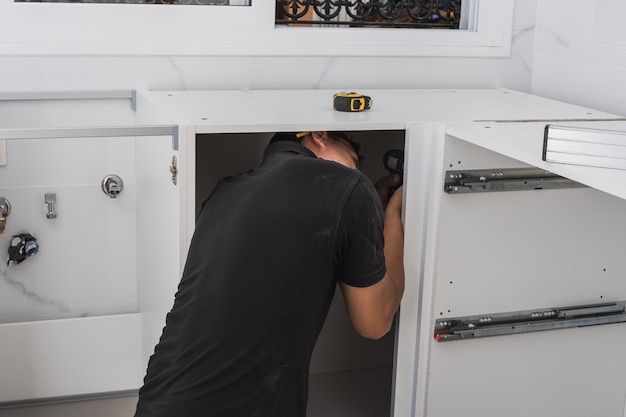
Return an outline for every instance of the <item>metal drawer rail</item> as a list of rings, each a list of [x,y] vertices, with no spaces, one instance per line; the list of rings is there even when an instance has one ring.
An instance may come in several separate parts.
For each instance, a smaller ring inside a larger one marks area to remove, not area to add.
[[[506,335],[567,328],[591,326],[626,322],[626,301],[619,302],[578,306],[531,310],[514,312],[461,317],[436,320],[435,324],[434,337],[436,341],[443,342],[502,335]]]
[[[481,192],[513,191],[555,189],[572,188],[581,188],[587,186],[557,175],[543,169],[530,167],[532,168],[525,168],[487,169],[474,170],[452,171],[445,171],[444,191],[450,194],[455,194]]]

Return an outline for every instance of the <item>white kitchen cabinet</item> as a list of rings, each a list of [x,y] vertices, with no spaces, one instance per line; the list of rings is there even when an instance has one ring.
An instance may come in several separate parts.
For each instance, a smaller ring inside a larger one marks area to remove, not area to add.
[[[422,189],[428,197],[427,222],[425,234],[421,306],[422,316],[418,352],[415,416],[521,416],[588,415],[623,416],[626,390],[626,363],[620,358],[626,339],[626,324],[620,323],[525,333],[516,333],[525,323],[510,322],[507,335],[442,342],[435,341],[435,322],[470,316],[490,317],[496,314],[524,311],[544,312],[559,308],[623,302],[626,298],[625,272],[626,224],[623,215],[626,209],[626,171],[546,163],[541,160],[544,123],[481,123],[439,126],[437,134],[421,137],[434,149],[431,166],[422,171],[422,175],[430,175],[433,181]],[[496,192],[450,193],[444,192],[445,171],[487,169],[498,173],[499,169],[538,167],[577,181],[590,187]],[[558,121],[572,127],[598,127],[621,131],[626,128],[624,121],[583,123]]]
[[[599,200],[598,207],[608,211],[602,222],[588,223],[598,240],[611,233],[615,247],[623,247],[619,227],[606,229],[623,204],[620,200],[590,189],[503,193],[479,196],[486,202],[473,206],[468,218],[463,215],[464,207],[456,208],[462,196],[443,196],[443,169],[452,167],[499,168],[540,164],[541,160],[520,158],[514,147],[532,148],[532,155],[541,155],[541,131],[530,133],[518,132],[522,125],[544,126],[549,121],[617,119],[615,116],[507,90],[455,90],[383,91],[362,91],[372,96],[375,104],[371,110],[359,113],[342,113],[331,110],[332,91],[295,91],[139,92],[138,113],[145,100],[184,127],[185,134],[179,137],[180,170],[185,173],[179,185],[186,191],[187,211],[181,227],[191,236],[198,189],[203,188],[198,175],[211,160],[223,160],[228,165],[251,149],[258,153],[263,146],[256,142],[246,145],[246,135],[265,141],[276,131],[327,130],[347,130],[383,143],[380,148],[389,147],[386,142],[391,133],[403,136],[407,152],[405,202],[407,288],[399,317],[393,352],[393,372],[389,388],[380,382],[380,359],[368,359],[357,365],[333,360],[349,343],[349,327],[339,308],[330,315],[313,360],[311,406],[313,415],[379,415],[375,404],[388,403],[396,416],[459,415],[487,415],[484,408],[471,408],[472,397],[462,402],[455,399],[445,375],[467,375],[467,383],[480,381],[479,376],[465,373],[462,362],[447,366],[449,357],[438,357],[439,350],[455,346],[461,350],[468,342],[435,345],[432,332],[435,319],[461,314],[529,309],[556,304],[587,303],[618,298],[619,280],[607,278],[616,288],[598,288],[592,297],[585,291],[595,286],[591,283],[576,291],[561,291],[561,298],[532,297],[524,292],[535,294],[552,279],[554,289],[563,287],[542,265],[569,252],[571,245],[560,244],[588,236],[588,230],[565,234],[558,228],[567,227],[560,212],[572,205],[578,206],[579,222],[584,223],[594,218],[580,201]],[[458,285],[455,294],[465,308],[453,307],[445,298],[447,289],[440,284],[441,280],[464,280],[452,277],[466,269],[465,281],[491,274],[507,275],[507,281],[485,287],[483,283]],[[493,128],[492,140],[485,146],[492,151],[464,144],[465,130],[477,126]],[[492,227],[482,227],[477,217],[494,198],[496,207],[487,216],[501,223],[494,238]],[[488,386],[493,396],[514,401],[499,391],[509,392],[505,377],[498,377]],[[225,157],[213,140],[228,142],[228,134],[240,142]],[[531,246],[528,236],[515,240],[518,229],[528,231],[531,224],[541,245]],[[551,224],[544,211],[561,220],[547,239],[538,234]],[[552,404],[557,410],[562,401],[546,395],[538,406]],[[316,378],[323,378],[327,396],[318,396]],[[503,211],[525,219],[523,223],[507,222]],[[378,396],[352,386],[376,387]],[[483,343],[501,343],[514,337],[492,338]],[[497,375],[503,366],[491,367],[487,359],[484,366]],[[453,213],[443,222],[444,209],[462,211],[458,215]],[[503,147],[507,138],[516,142],[507,153]],[[482,245],[473,245],[471,239],[496,246],[488,250]],[[509,241],[514,241],[507,258],[501,256]],[[531,209],[524,203],[530,198],[540,199]],[[531,369],[527,358],[516,363],[528,365],[513,370]],[[583,250],[572,255],[584,263]],[[367,165],[379,163],[375,156],[366,160]],[[482,267],[498,264],[495,273]],[[459,384],[458,393],[473,392]],[[465,256],[459,266],[455,258],[459,253]],[[608,333],[622,325],[604,326]],[[476,383],[474,395],[480,396],[480,384]],[[249,160],[237,169],[248,168],[253,161]],[[459,129],[457,140],[448,130]],[[619,264],[613,264],[607,270],[620,270]],[[538,379],[545,367],[538,363]],[[324,369],[319,376],[315,371],[318,365]],[[479,253],[473,254],[466,246],[474,247]],[[390,389],[388,394],[380,396],[380,390]],[[498,293],[507,289],[508,298]],[[490,346],[483,354],[489,359]],[[454,240],[467,240],[458,246]],[[517,264],[509,264],[510,259],[517,259]],[[564,264],[561,259],[552,269]],[[571,383],[582,388],[585,383]]]
[[[626,288],[619,276],[626,266],[620,254],[625,247],[626,226],[619,216],[625,207],[626,189],[623,172],[550,164],[541,161],[542,130],[546,123],[576,124],[589,119],[588,124],[621,127],[619,117],[510,90],[361,90],[373,98],[373,109],[357,113],[343,113],[332,110],[333,91],[136,91],[135,126],[174,126],[174,136],[150,135],[133,137],[135,191],[128,195],[135,209],[132,239],[136,239],[136,306],[130,313],[71,319],[79,324],[92,320],[110,320],[113,329],[129,328],[127,333],[116,338],[130,344],[125,382],[105,387],[91,384],[89,374],[77,377],[87,389],[77,390],[71,385],[60,394],[51,389],[51,381],[36,393],[19,390],[2,401],[126,391],[138,388],[142,374],[171,307],[199,206],[219,177],[254,167],[272,133],[280,131],[346,130],[363,143],[366,162],[364,170],[373,180],[385,175],[381,156],[386,149],[405,149],[405,181],[404,198],[406,290],[394,332],[380,342],[365,341],[354,334],[337,297],[315,351],[312,366],[309,416],[471,416],[526,415],[576,414],[576,410],[588,411],[585,415],[604,415],[623,406],[626,382],[617,351],[625,341],[623,324],[482,338],[441,343],[433,339],[436,320],[473,315],[626,300]],[[445,170],[518,168],[537,166],[589,186],[585,188],[452,195],[444,192]],[[58,350],[37,359],[61,363],[47,375],[71,377],[76,358],[61,355],[63,341]],[[70,319],[44,320],[0,324],[0,330],[40,328],[53,330]],[[21,361],[32,361],[28,338],[20,338],[3,348]],[[81,329],[68,326],[65,341],[80,340]],[[44,370],[35,368],[23,381],[35,381]],[[91,344],[77,343],[97,357],[100,353]],[[585,374],[600,382],[590,388]],[[169,168],[175,166],[175,185]]]

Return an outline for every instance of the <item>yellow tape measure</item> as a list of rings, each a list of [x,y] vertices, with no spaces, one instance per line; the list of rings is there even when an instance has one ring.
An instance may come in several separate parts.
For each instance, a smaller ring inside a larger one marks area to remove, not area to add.
[[[346,112],[357,112],[365,110],[370,109],[372,105],[372,101],[371,97],[353,92],[348,93],[346,92],[341,92],[333,95],[333,106],[334,110]]]

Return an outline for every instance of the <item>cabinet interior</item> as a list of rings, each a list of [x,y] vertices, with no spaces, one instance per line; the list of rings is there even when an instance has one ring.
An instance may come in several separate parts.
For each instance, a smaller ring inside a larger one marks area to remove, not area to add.
[[[317,342],[312,358],[310,372],[310,387],[308,413],[309,417],[356,416],[364,417],[390,415],[391,411],[396,327],[381,340],[373,341],[360,337],[353,328],[348,317],[339,290],[330,308],[326,322]],[[261,163],[263,152],[274,132],[253,133],[204,134],[196,136],[196,216],[200,210],[202,202],[208,197],[220,178],[254,168]],[[350,133],[361,146],[361,153],[364,157],[363,172],[374,182],[390,173],[383,166],[383,154],[390,149],[404,150],[405,131],[393,131],[354,131]]]

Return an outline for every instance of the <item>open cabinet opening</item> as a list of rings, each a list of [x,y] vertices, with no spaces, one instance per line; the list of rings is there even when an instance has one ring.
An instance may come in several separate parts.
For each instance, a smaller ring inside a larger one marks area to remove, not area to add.
[[[392,396],[394,367],[396,327],[380,340],[374,341],[363,338],[356,333],[348,317],[340,291],[337,291],[324,326],[317,342],[311,362],[308,413],[308,417],[331,417],[335,416],[350,417],[390,416],[392,412]],[[197,216],[204,200],[208,197],[220,178],[254,168],[261,163],[263,152],[274,132],[259,133],[197,134],[196,143],[196,191],[195,206]],[[355,131],[350,133],[361,146],[361,152],[365,158],[362,170],[367,177],[374,182],[389,174],[383,163],[383,156],[387,150],[404,150],[405,131]]]

